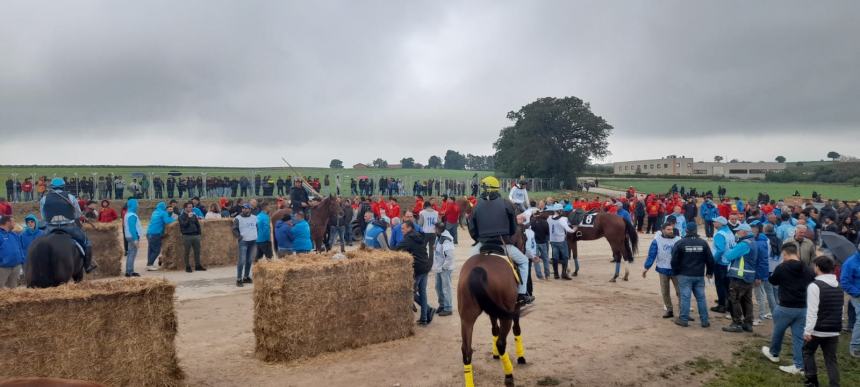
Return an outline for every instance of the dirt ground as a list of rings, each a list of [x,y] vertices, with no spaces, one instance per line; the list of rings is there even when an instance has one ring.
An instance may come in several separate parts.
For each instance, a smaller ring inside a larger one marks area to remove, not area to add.
[[[721,315],[711,316],[712,327],[705,329],[699,327],[698,320],[688,328],[677,327],[670,320],[660,318],[663,312],[657,274],[652,270],[646,280],[641,277],[643,257],[651,238],[645,234],[640,240],[640,251],[628,282],[608,283],[612,270],[607,241],[582,242],[580,249],[581,271],[573,281],[537,280],[535,287],[536,304],[522,322],[527,365],[515,365],[514,373],[518,386],[535,386],[539,380],[565,386],[663,386],[673,382],[697,385],[704,378],[679,369],[685,362],[699,357],[728,360],[740,342],[750,335],[726,334],[719,329],[729,323]],[[146,276],[162,276],[177,283],[179,330],[177,344],[181,365],[187,375],[187,384],[195,386],[254,385],[259,386],[462,386],[459,318],[455,315],[435,318],[430,326],[416,328],[416,335],[406,339],[328,354],[287,364],[268,364],[254,358],[252,287],[236,288],[234,284],[235,267],[225,267],[194,274],[140,271]],[[491,357],[491,337],[489,321],[483,315],[476,325],[474,355],[475,378],[477,385],[501,385],[503,378],[500,364]],[[457,248],[457,270],[468,257],[470,241],[466,235]],[[756,329],[756,335],[770,335],[770,322]],[[432,306],[437,304],[432,278],[428,286]],[[710,286],[708,295],[710,306],[716,296]],[[139,258],[136,267],[144,268]]]

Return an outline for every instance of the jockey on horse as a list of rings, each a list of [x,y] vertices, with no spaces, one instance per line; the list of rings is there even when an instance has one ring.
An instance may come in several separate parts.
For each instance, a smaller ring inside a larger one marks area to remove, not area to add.
[[[91,246],[87,237],[80,225],[81,211],[77,199],[72,195],[64,191],[65,183],[62,178],[55,178],[51,180],[50,188],[40,200],[40,210],[42,217],[46,224],[44,233],[48,234],[58,231],[62,231],[68,235],[83,248],[83,252],[84,270],[88,273],[98,267],[92,263],[92,255]]]
[[[535,298],[527,294],[527,281],[529,277],[528,262],[527,256],[511,243],[511,236],[515,234],[517,230],[516,214],[512,203],[502,198],[499,193],[499,180],[491,176],[481,180],[482,193],[470,219],[468,229],[471,236],[476,242],[473,254],[480,253],[481,246],[485,243],[502,243],[507,254],[518,267],[520,281],[517,301],[520,305],[531,303]]]
[[[523,212],[527,210],[530,204],[527,188],[527,183],[525,180],[521,180],[513,187],[512,187],[509,193],[509,200],[513,203],[516,208],[518,212]]]

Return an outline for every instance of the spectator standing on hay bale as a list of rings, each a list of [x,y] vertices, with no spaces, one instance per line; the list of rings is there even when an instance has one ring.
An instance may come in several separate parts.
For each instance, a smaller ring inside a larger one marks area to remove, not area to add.
[[[178,218],[183,241],[184,251],[184,260],[186,272],[191,273],[192,271],[189,260],[189,254],[193,248],[195,263],[195,267],[198,272],[207,270],[202,266],[200,258],[201,240],[201,228],[198,217],[191,202],[186,202],[183,213]]]
[[[264,256],[268,259],[273,258],[272,240],[271,236],[272,232],[271,225],[271,220],[267,212],[268,203],[264,201],[259,204],[259,213],[256,215],[257,219],[257,253],[255,257],[257,260]]]
[[[141,223],[137,214],[138,204],[137,200],[133,198],[127,201],[127,210],[124,216],[123,221],[126,244],[126,260],[125,277],[139,277],[140,275],[134,271],[134,263],[138,250],[138,243],[144,231],[142,227]]]
[[[165,226],[175,221],[171,215],[167,211],[167,205],[163,202],[158,202],[151,216],[147,231],[147,236],[148,246],[146,271],[155,271],[159,268],[154,264],[161,251],[163,238],[165,230]]]
[[[258,235],[257,228],[257,217],[251,213],[251,205],[246,203],[242,208],[242,212],[233,221],[233,232],[239,243],[239,255],[237,263],[237,287],[241,287],[246,283],[252,283],[250,276],[251,267],[256,256],[256,244]]]
[[[299,254],[310,253],[314,246],[311,240],[311,235],[309,223],[305,219],[305,214],[300,211],[293,215],[293,224],[290,233],[292,239],[294,252]]]
[[[435,254],[431,271],[435,274],[436,291],[439,305],[438,310],[438,316],[448,316],[452,314],[452,274],[454,267],[454,262],[455,258],[454,254],[455,248],[453,241],[453,237],[447,229],[447,222],[438,222],[435,227],[437,236],[435,244]]]
[[[0,215],[0,288],[15,288],[18,284],[18,280],[21,268],[25,261],[25,250],[22,244],[21,235],[13,231],[15,225],[11,216],[5,215]]]
[[[419,325],[424,326],[428,325],[432,320],[435,310],[428,305],[427,300],[427,277],[432,267],[433,261],[428,257],[423,235],[415,229],[415,224],[411,221],[406,221],[402,224],[404,235],[404,239],[394,248],[396,250],[409,252],[413,257],[413,273],[414,281],[415,301],[420,307],[420,319],[417,321]]]
[[[115,210],[110,206],[110,202],[106,199],[101,201],[101,208],[99,214],[98,221],[102,223],[109,223],[114,221],[118,219],[118,216]]]

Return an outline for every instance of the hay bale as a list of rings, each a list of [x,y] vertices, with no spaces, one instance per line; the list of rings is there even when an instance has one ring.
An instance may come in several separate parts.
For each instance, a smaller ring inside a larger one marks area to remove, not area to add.
[[[183,374],[178,365],[174,341],[178,329],[174,307],[174,285],[164,280],[156,279],[115,279],[103,281],[92,281],[46,289],[28,289],[20,288],[0,291],[0,351],[0,375],[8,377],[54,377],[94,381],[108,385],[138,386],[146,385],[175,386],[180,384]]]
[[[92,245],[93,259],[98,266],[95,271],[85,276],[88,279],[96,279],[119,276],[122,274],[124,258],[124,250],[122,224],[119,220],[111,223],[92,223],[84,225],[84,229]]]
[[[284,260],[260,261],[254,267],[254,328],[257,356],[264,361],[287,361],[411,336],[414,332],[412,257],[406,253],[376,250],[372,251],[353,251],[346,253],[349,259],[335,260],[317,255],[306,255]]]
[[[201,220],[201,262],[204,267],[211,267],[231,265],[236,265],[238,258],[238,243],[232,233],[232,219],[214,219],[212,220]],[[174,222],[166,227],[162,248],[162,268],[166,270],[184,270],[184,249],[182,237],[179,228],[178,222]],[[189,262],[194,266],[193,253],[189,255]]]

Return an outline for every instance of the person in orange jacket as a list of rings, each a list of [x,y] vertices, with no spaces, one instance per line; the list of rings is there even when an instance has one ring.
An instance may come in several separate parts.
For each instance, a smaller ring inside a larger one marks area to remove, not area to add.
[[[415,205],[412,210],[414,216],[417,217],[419,213],[423,210],[424,204],[424,199],[422,195],[417,195]]]

